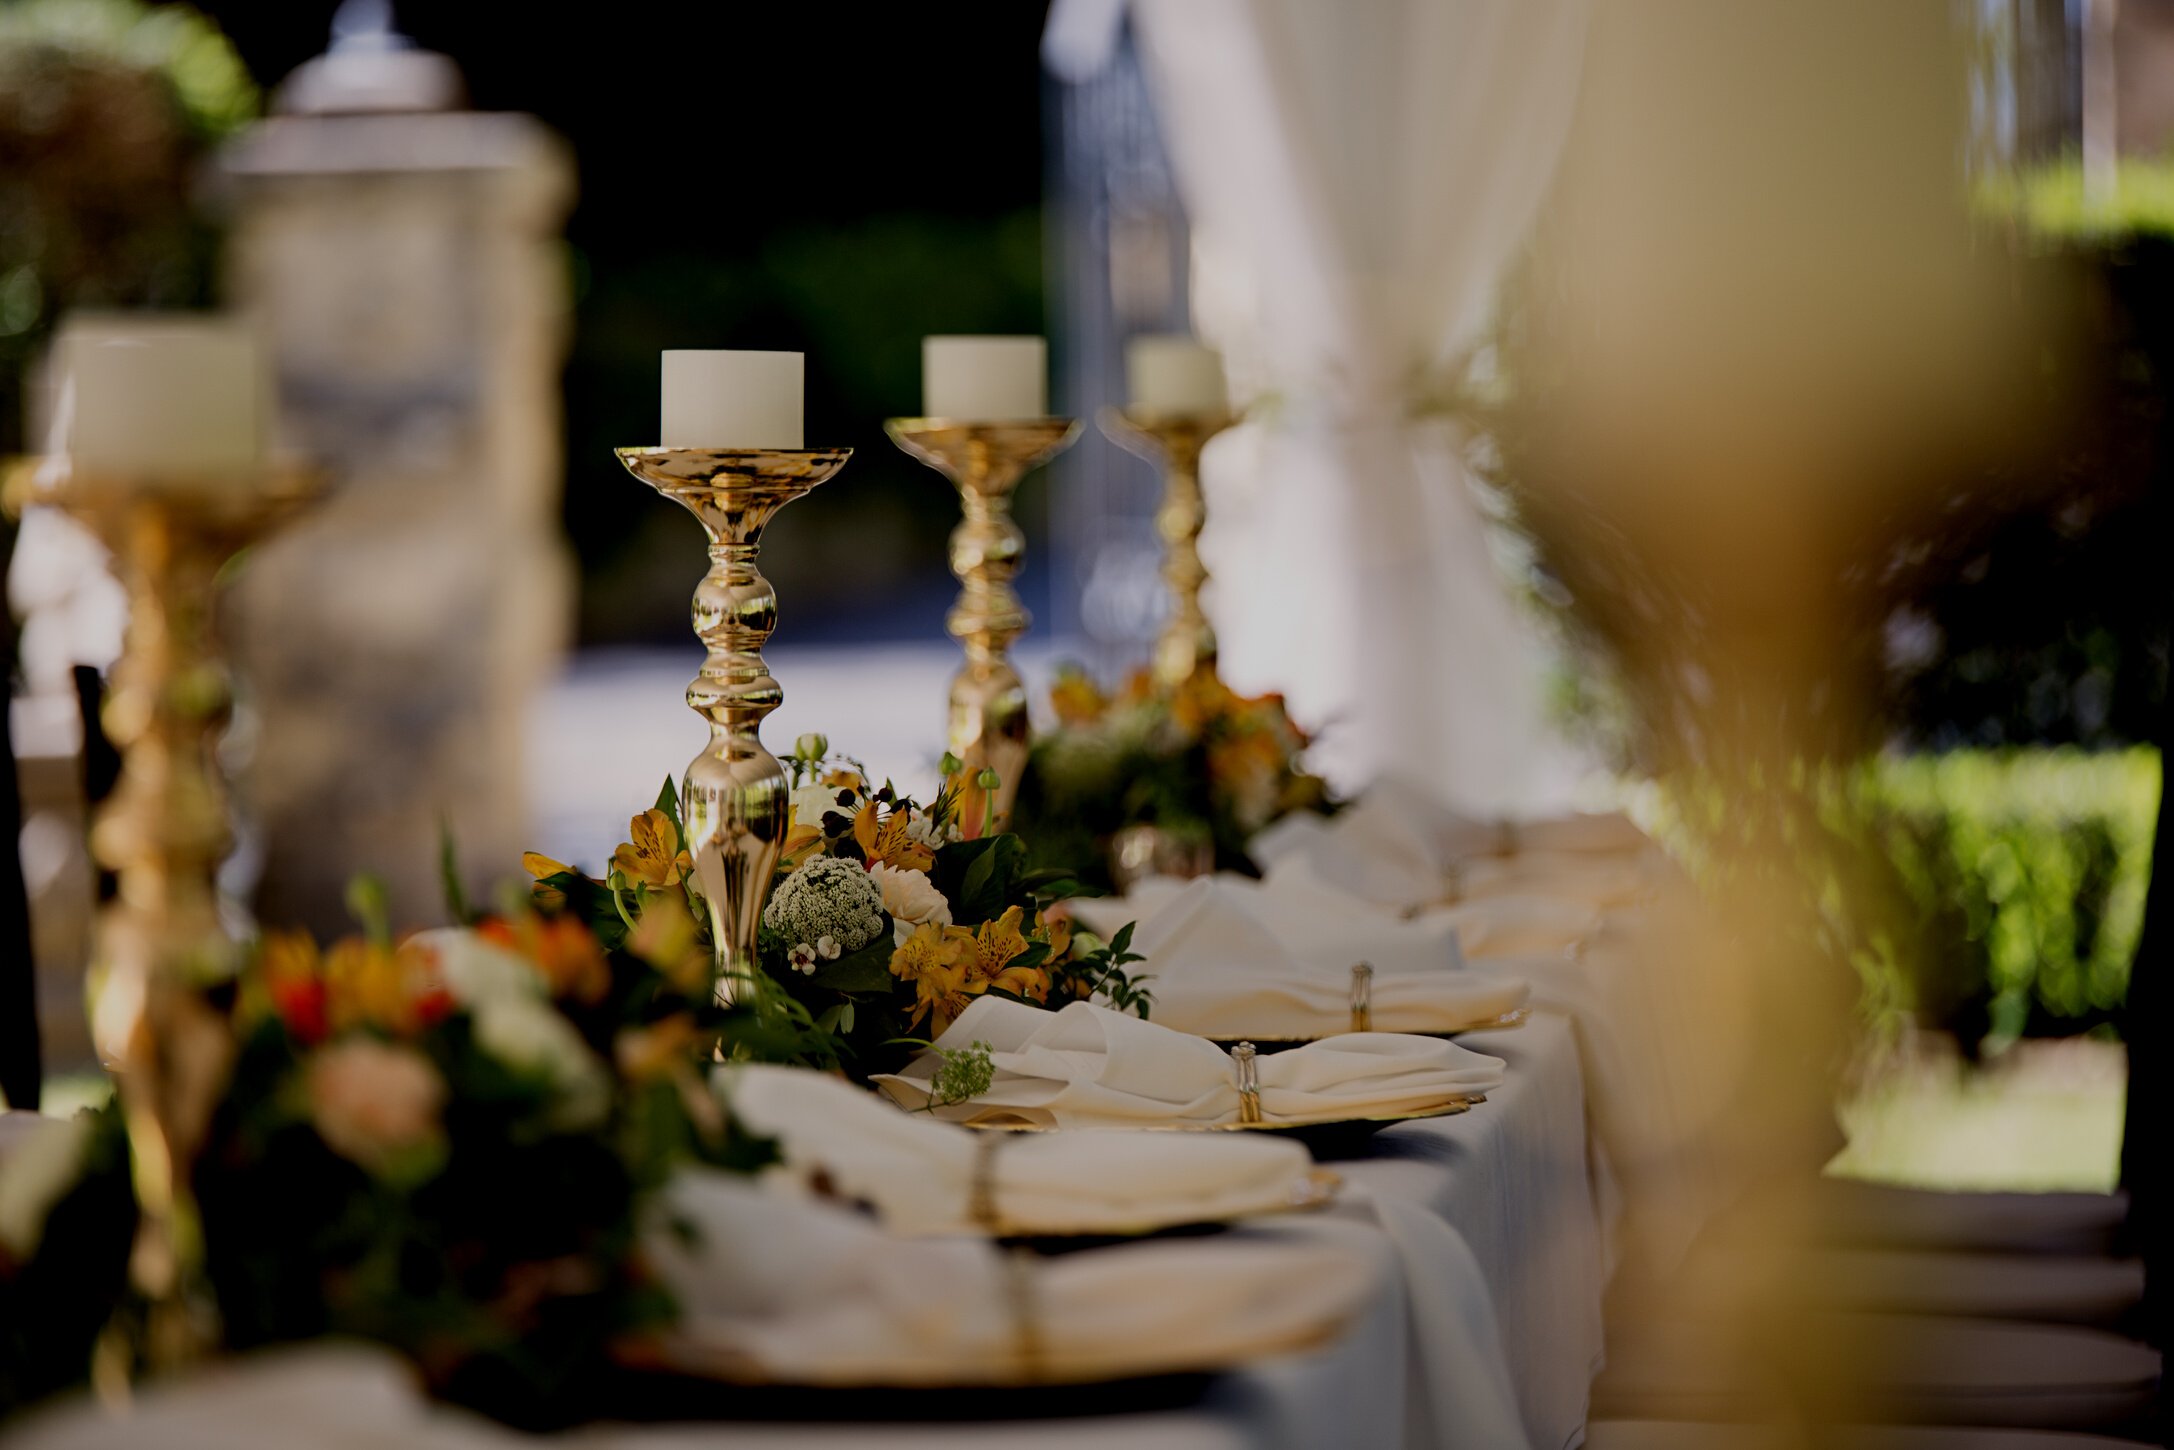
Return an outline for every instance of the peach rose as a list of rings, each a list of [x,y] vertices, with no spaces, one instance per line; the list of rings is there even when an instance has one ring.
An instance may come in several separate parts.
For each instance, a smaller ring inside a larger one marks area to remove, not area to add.
[[[418,1051],[358,1036],[317,1051],[307,1066],[307,1087],[313,1126],[332,1150],[376,1175],[385,1176],[433,1164],[443,1144],[441,1114],[448,1090],[436,1067]]]

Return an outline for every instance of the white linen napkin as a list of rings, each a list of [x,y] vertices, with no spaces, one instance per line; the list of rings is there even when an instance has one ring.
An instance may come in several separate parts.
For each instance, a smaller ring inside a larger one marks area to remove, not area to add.
[[[1290,1206],[1308,1188],[1314,1163],[1302,1144],[1250,1134],[1189,1135],[1125,1132],[991,1136],[929,1116],[903,1113],[893,1102],[838,1078],[804,1069],[749,1065],[722,1070],[714,1078],[740,1123],[777,1142],[783,1162],[762,1177],[767,1187],[803,1196],[827,1195],[872,1204],[888,1229],[908,1235],[986,1233],[994,1222],[1006,1233],[1119,1233],[1183,1223],[1208,1222]],[[976,1174],[988,1173],[986,1202],[976,1207]]]
[[[1369,993],[1371,1031],[1420,1033],[1456,1031],[1492,1022],[1523,1005],[1527,989],[1514,975],[1461,970],[1454,926],[1400,921],[1331,891],[1264,888],[1230,877],[1193,880],[1172,891],[1160,884],[1120,903],[1075,902],[1073,913],[1094,925],[1128,915],[1137,906],[1152,903],[1138,922],[1133,941],[1154,996],[1154,1019],[1177,1030],[1227,1040],[1247,1037],[1286,1040],[1329,1036],[1352,1026],[1352,967],[1362,961],[1375,968]]]
[[[1407,919],[1319,879],[1302,857],[1278,877],[1275,887],[1231,873],[1207,879],[1214,902],[1194,902],[1202,884],[1157,875],[1141,879],[1122,897],[1074,899],[1067,905],[1071,915],[1105,938],[1127,922],[1136,923],[1134,949],[1152,956],[1145,969],[1164,980],[1177,970],[1210,967],[1254,971],[1285,956],[1300,965],[1347,979],[1352,963],[1366,961],[1379,973],[1435,972],[1463,967],[1458,931],[1453,922],[1433,917]],[[1272,952],[1264,960],[1259,933],[1219,924],[1241,915],[1255,920],[1269,935]]]
[[[1015,1382],[1032,1372],[1048,1380],[1080,1380],[1227,1366],[1242,1359],[1307,1347],[1344,1325],[1378,1281],[1365,1256],[1334,1244],[1243,1237],[1155,1241],[1057,1257],[1010,1256],[986,1241],[963,1239],[902,1240],[852,1212],[772,1195],[745,1179],[696,1169],[675,1177],[646,1248],[684,1313],[667,1344],[667,1358],[684,1370],[792,1384],[895,1385]]]
[[[1313,923],[1336,922],[1339,932],[1346,917],[1371,916],[1389,926],[1377,928],[1352,927],[1355,937],[1366,942],[1377,967],[1403,959],[1396,946],[1375,946],[1376,933],[1403,932],[1413,945],[1451,935],[1459,958],[1476,960],[1559,955],[1596,938],[1605,923],[1604,911],[1590,902],[1540,894],[1489,894],[1479,899],[1396,912],[1352,894],[1322,878],[1313,859],[1301,853],[1279,864],[1258,891],[1264,914],[1286,940],[1304,940]],[[1495,883],[1507,893],[1517,877]],[[1135,900],[1141,890],[1162,877],[1135,886]]]
[[[1199,1037],[1082,1002],[1052,1013],[1006,999],[982,997],[969,1006],[934,1045],[950,1052],[987,1042],[995,1071],[991,1088],[967,1102],[936,1106],[931,1111],[952,1121],[1066,1128],[1164,1125],[1210,1127],[1237,1123],[1241,1109],[1234,1065],[1225,1051]],[[1378,1032],[1336,1036],[1256,1059],[1262,1115],[1268,1124],[1315,1122],[1433,1110],[1500,1085],[1503,1064],[1442,1039]],[[927,1052],[898,1074],[880,1076],[875,1081],[897,1101],[913,1109],[930,1107],[938,1058]]]

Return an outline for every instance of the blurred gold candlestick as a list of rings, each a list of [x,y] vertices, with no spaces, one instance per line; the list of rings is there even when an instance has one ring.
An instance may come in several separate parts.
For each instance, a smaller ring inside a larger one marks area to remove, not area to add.
[[[973,781],[982,768],[993,770],[998,779],[992,817],[999,825],[1008,819],[1028,755],[1029,719],[1026,689],[1009,656],[1010,645],[1027,630],[1032,620],[1010,584],[1021,568],[1025,537],[1011,516],[1012,495],[1027,472],[1070,445],[1078,437],[1079,423],[1062,417],[1007,421],[971,421],[936,418],[900,418],[885,424],[891,438],[905,451],[947,476],[959,490],[964,518],[949,540],[950,565],[963,590],[947,617],[947,630],[965,650],[966,663],[952,680],[949,696],[949,748],[964,764],[963,814],[978,821],[990,805]]]
[[[1162,470],[1166,494],[1156,516],[1156,527],[1165,549],[1163,576],[1171,596],[1170,612],[1153,651],[1154,676],[1165,686],[1177,686],[1201,671],[1215,672],[1217,652],[1215,636],[1199,600],[1208,576],[1197,546],[1205,521],[1205,506],[1199,478],[1199,459],[1206,442],[1238,421],[1230,413],[1176,413],[1107,408],[1098,417],[1106,435]]]
[[[615,450],[629,472],[693,513],[708,534],[710,567],[693,597],[693,626],[709,653],[686,693],[687,704],[710,723],[710,743],[689,765],[682,781],[681,810],[697,885],[708,905],[721,1001],[729,1003],[760,974],[755,950],[764,906],[790,820],[788,776],[759,739],[760,724],[783,700],[760,653],[777,622],[778,596],[755,565],[762,531],[775,512],[836,473],[852,450],[791,450],[642,447]]]
[[[130,1262],[131,1284],[144,1301],[141,1323],[116,1321],[99,1343],[98,1378],[109,1391],[140,1368],[178,1368],[217,1347],[220,1323],[204,1274],[202,1233],[191,1188],[192,1170],[231,1066],[234,1044],[227,1015],[207,995],[234,976],[241,952],[221,921],[215,872],[232,846],[226,796],[213,753],[231,712],[231,686],[215,630],[217,576],[229,562],[308,499],[313,481],[299,470],[265,469],[245,480],[145,480],[72,471],[59,459],[27,464],[9,481],[8,502],[56,505],[98,536],[110,550],[131,604],[122,653],[112,671],[102,722],[121,757],[120,777],[90,830],[91,853],[117,877],[118,893],[96,921],[90,979],[91,1028],[100,1055],[113,1070],[127,1127],[139,1224]]]

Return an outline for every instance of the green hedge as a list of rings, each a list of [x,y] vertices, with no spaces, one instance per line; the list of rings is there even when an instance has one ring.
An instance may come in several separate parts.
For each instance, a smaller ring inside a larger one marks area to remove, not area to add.
[[[2156,752],[2142,748],[2102,753],[2057,749],[1884,757],[1868,766],[1849,793],[1855,833],[1878,846],[1911,922],[1894,952],[1859,953],[1873,1001],[1913,1006],[1920,1016],[1966,1029],[1977,1025],[1994,1045],[2028,1032],[2078,1027],[2108,1020],[2123,1000],[2144,917],[2161,769]]]

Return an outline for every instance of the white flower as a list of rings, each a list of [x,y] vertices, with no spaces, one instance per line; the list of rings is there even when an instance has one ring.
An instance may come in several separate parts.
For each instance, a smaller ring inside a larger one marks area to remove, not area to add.
[[[473,1006],[476,1045],[507,1067],[549,1082],[556,1100],[548,1115],[555,1126],[569,1130],[585,1129],[600,1123],[609,1111],[610,1088],[604,1065],[565,1017],[538,996],[502,995],[483,999]]]
[[[963,831],[956,822],[941,826],[935,818],[925,813],[916,813],[908,822],[906,833],[910,840],[933,852],[963,839]]]
[[[82,1115],[41,1123],[6,1155],[5,1171],[0,1173],[0,1249],[19,1261],[27,1260],[37,1248],[51,1210],[72,1190],[82,1174],[84,1156],[90,1139],[91,1119]]]
[[[844,951],[857,951],[880,938],[885,910],[881,891],[858,861],[841,857],[818,856],[809,859],[778,884],[763,912],[763,924],[791,943],[814,943],[827,935],[835,938]]]
[[[456,1001],[471,1007],[493,998],[512,995],[539,999],[546,994],[546,984],[541,973],[515,951],[488,941],[469,928],[438,928],[417,933],[403,942],[404,949],[419,950],[434,962],[439,982]]]
[[[867,872],[880,890],[885,911],[893,918],[895,943],[902,944],[917,925],[950,926],[953,919],[948,902],[923,871],[878,864]],[[927,817],[916,817],[914,824],[919,825]]]
[[[416,1049],[384,1043],[368,1037],[354,1037],[320,1050],[309,1061],[306,1080],[312,1120],[321,1138],[337,1153],[380,1177],[414,1161],[417,1154],[442,1141],[441,1115],[448,1087],[431,1061]]]
[[[789,796],[794,824],[821,830],[825,813],[840,814],[850,818],[859,806],[858,796],[849,788],[833,786],[807,785],[793,790]]]
[[[789,949],[787,955],[788,967],[805,975],[812,975],[816,970],[818,948],[807,943],[799,943]]]
[[[815,951],[823,960],[836,960],[842,955],[842,948],[835,937],[826,934],[819,937],[814,946]]]

